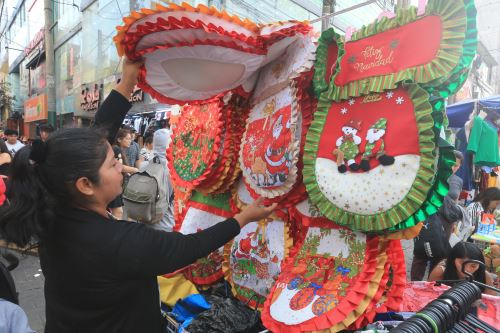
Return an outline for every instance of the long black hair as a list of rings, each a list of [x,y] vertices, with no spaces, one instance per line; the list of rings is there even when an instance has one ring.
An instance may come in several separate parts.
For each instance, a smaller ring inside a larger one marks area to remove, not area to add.
[[[74,203],[77,198],[77,193],[74,184],[81,177],[87,177],[92,183],[99,184],[99,170],[105,159],[108,151],[108,147],[105,135],[97,130],[89,128],[74,128],[60,130],[49,137],[46,143],[38,140],[31,146],[25,146],[15,154],[12,164],[12,171],[9,189],[7,193],[10,204],[0,207],[0,237],[21,247],[43,240],[43,234],[54,217],[54,212],[61,208]]]
[[[475,197],[473,201],[476,202],[480,202],[485,212],[486,211],[487,211],[491,201],[500,200],[500,189],[496,187],[491,187],[481,192]]]
[[[483,264],[485,261],[483,254],[479,248],[475,244],[468,242],[458,242],[452,249],[447,259],[446,266],[444,273],[444,280],[460,280],[455,264],[455,259],[461,258],[462,259],[469,259],[481,261]],[[481,266],[474,272],[473,276],[474,280],[480,282],[485,283],[486,275],[484,266]]]

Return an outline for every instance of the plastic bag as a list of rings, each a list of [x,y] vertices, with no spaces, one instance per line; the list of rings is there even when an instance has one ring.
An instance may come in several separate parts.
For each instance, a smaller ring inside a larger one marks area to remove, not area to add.
[[[190,333],[204,333],[209,332],[214,333],[218,332],[223,333],[257,333],[264,329],[261,324],[259,312],[253,310],[237,299],[231,298],[226,298],[213,295],[205,297],[212,305],[210,309],[199,314],[190,324],[186,329]]]

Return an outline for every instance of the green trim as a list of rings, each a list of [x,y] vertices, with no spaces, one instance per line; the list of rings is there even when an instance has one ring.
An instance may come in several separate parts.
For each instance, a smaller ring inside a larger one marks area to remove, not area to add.
[[[230,204],[229,206],[229,201],[231,197],[231,192],[227,192],[218,194],[211,194],[205,195],[197,191],[193,191],[190,200],[196,202],[212,207],[218,208],[227,211],[231,211]]]
[[[452,173],[452,167],[455,163],[455,158],[452,145],[443,147],[439,147],[436,175],[432,187],[428,193],[425,201],[419,209],[411,216],[404,221],[386,231],[392,232],[415,226],[418,223],[427,219],[427,217],[438,212],[439,207],[441,207],[445,196],[448,194],[448,179]],[[443,99],[431,97],[430,103],[431,103],[433,110],[432,116],[434,120],[434,127],[433,129],[435,136],[436,143],[439,138],[445,117],[445,104]]]
[[[341,225],[345,225],[355,230],[368,231],[380,231],[391,228],[401,222],[409,219],[422,205],[426,201],[428,194],[434,183],[436,155],[436,131],[441,128],[440,123],[436,124],[432,116],[433,110],[429,100],[429,94],[416,84],[404,84],[415,106],[415,114],[419,137],[420,165],[414,182],[407,195],[401,202],[385,212],[369,215],[363,215],[348,212],[336,206],[327,199],[321,191],[316,179],[316,158],[319,144],[331,103],[325,92],[320,98],[314,120],[309,129],[306,139],[304,151],[304,167],[303,172],[304,182],[311,200],[327,218]],[[441,205],[438,199],[435,203]]]
[[[312,80],[314,92],[318,98],[321,93],[328,89],[329,83],[325,79],[327,68],[326,69],[328,58],[328,49],[331,43],[335,43],[340,40],[341,36],[334,31],[333,27],[324,31],[319,38],[316,53],[316,58],[314,66],[314,75]]]
[[[342,86],[335,86],[334,81],[341,71],[340,65],[342,58],[345,54],[344,43],[338,40],[339,54],[334,76],[333,74],[326,96],[330,99],[336,101],[374,92],[381,92],[388,89],[395,89],[398,83],[408,80],[418,83],[426,83],[430,86],[439,85],[448,79],[460,62],[463,50],[457,44],[463,45],[466,37],[466,5],[460,0],[461,6],[455,1],[430,0],[426,7],[426,16],[437,15],[442,18],[443,28],[441,46],[436,57],[429,63],[405,69],[395,73],[357,80]],[[355,41],[411,23],[419,19],[415,6],[408,9],[398,9],[395,17],[390,19],[385,17],[365,27],[354,33],[351,41]],[[466,0],[467,4],[472,0]]]
[[[469,69],[477,51],[477,23],[476,19],[477,13],[473,0],[464,0],[466,13],[466,36],[462,47],[463,51],[459,63],[451,73],[449,77],[442,84],[438,85],[434,82],[429,83],[429,85],[425,85],[425,89],[431,94],[446,98],[456,93],[462,86],[468,77]]]

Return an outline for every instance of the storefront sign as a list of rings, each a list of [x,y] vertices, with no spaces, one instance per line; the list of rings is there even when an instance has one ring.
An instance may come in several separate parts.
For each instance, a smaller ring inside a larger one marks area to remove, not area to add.
[[[41,94],[41,95],[31,98],[25,101],[24,106],[24,122],[31,122],[40,120],[44,120],[48,118],[48,109],[47,94]]]
[[[82,111],[87,112],[95,112],[99,108],[100,102],[101,91],[102,85],[95,84],[88,86],[84,86],[81,92],[81,99],[80,106]]]
[[[41,43],[41,49],[44,49],[44,42],[43,44],[44,38],[44,29],[42,28],[35,36],[34,38],[28,45],[25,49],[24,52],[26,56],[30,53]]]

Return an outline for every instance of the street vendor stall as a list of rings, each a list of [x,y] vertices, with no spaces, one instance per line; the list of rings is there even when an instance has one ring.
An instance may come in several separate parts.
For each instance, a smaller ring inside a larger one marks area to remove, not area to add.
[[[176,124],[167,154],[175,195],[176,230],[185,233],[198,232],[237,212],[262,196],[265,204],[277,203],[278,207],[270,218],[248,224],[233,241],[180,272],[188,281],[209,289],[223,277],[228,284],[225,293],[257,310],[266,329],[273,332],[333,332],[362,329],[380,314],[399,310],[405,296],[406,279],[401,239],[415,238],[427,217],[437,212],[448,190],[447,180],[455,161],[451,145],[437,144],[446,123],[444,98],[455,93],[464,82],[476,50],[475,8],[472,0],[428,1],[425,11],[417,13],[417,8],[399,9],[393,18],[384,17],[360,29],[348,41],[334,29],[324,30],[318,41],[309,22],[290,21],[259,24],[201,5],[159,5],[133,13],[125,19],[114,39],[119,53],[133,60],[144,60],[138,86],[163,103],[182,105],[180,114],[171,120]]]

